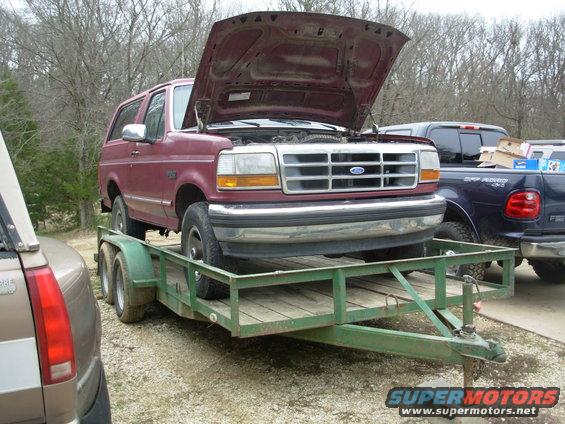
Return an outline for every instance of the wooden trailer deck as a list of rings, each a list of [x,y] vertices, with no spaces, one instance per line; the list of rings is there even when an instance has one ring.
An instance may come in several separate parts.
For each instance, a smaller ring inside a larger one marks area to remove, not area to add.
[[[245,289],[239,293],[239,323],[243,326],[268,323],[273,324],[311,317],[326,317],[329,325],[334,316],[334,301],[332,280]],[[347,294],[346,313],[360,312],[352,315],[371,319],[403,313],[413,312],[415,304],[411,296],[395,278],[381,275],[346,278],[346,290]],[[363,264],[363,261],[351,258],[332,259],[320,256],[278,259],[258,259],[238,262],[238,274],[243,275],[305,269]],[[435,300],[435,276],[424,272],[415,271],[406,277],[421,298],[433,304]],[[167,282],[169,286],[178,287],[184,293],[187,289],[183,268],[172,263],[167,263]],[[462,281],[452,278],[446,278],[446,300],[449,305],[461,304]],[[219,300],[199,300],[219,315],[231,320],[230,298]],[[482,283],[480,287],[482,298],[490,298],[489,293],[496,293],[498,288]],[[286,325],[270,325],[271,332],[278,333],[288,331]],[[154,266],[157,273],[159,262],[155,258]],[[169,247],[170,250],[179,252],[178,246]]]

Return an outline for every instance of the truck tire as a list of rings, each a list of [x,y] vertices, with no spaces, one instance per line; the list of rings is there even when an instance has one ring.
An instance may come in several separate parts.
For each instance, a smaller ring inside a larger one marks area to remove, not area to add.
[[[113,278],[113,267],[115,258],[115,254],[113,246],[110,243],[104,242],[101,245],[98,256],[98,263],[101,286],[102,297],[105,302],[110,305],[114,305]]]
[[[231,260],[223,255],[221,248],[214,234],[213,229],[208,216],[208,202],[198,202],[189,206],[184,215],[181,231],[181,248],[184,255],[196,261],[202,261],[207,264],[226,270],[233,268]],[[219,299],[229,297],[229,286],[197,272],[196,279],[196,290],[198,298],[209,299]]]
[[[144,224],[129,217],[127,206],[121,196],[117,196],[112,203],[111,222],[111,227],[113,230],[141,240],[145,240],[146,228]]]
[[[435,237],[441,239],[446,239],[458,241],[474,243],[476,241],[470,229],[464,223],[452,221],[442,222],[439,228],[435,233]],[[484,263],[478,263],[474,264],[469,264],[461,265],[448,269],[448,275],[453,275],[461,277],[465,275],[469,275],[477,280],[483,280],[485,275],[486,268]],[[455,252],[443,252],[446,254],[452,254]]]
[[[412,245],[395,247],[391,248],[367,251],[362,252],[361,256],[366,263],[375,262],[416,258],[425,256],[425,247],[424,242]],[[412,271],[401,271],[402,275],[409,275]],[[385,275],[389,276],[393,274],[387,272]]]
[[[131,281],[128,268],[123,253],[119,252],[115,257],[113,269],[113,279],[114,303],[116,314],[122,323],[132,323],[140,321],[143,319],[145,311],[145,305],[135,306],[131,305],[129,291],[125,288],[131,285]]]
[[[547,260],[549,261],[535,260],[527,260],[533,268],[538,277],[544,281],[545,281],[557,284],[561,284],[565,283],[565,264],[560,261],[555,261]]]

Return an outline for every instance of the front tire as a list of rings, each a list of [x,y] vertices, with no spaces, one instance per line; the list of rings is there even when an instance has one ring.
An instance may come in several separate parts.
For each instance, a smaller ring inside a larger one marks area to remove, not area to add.
[[[198,202],[189,206],[184,215],[181,231],[181,248],[184,255],[196,261],[201,261],[207,264],[226,270],[232,268],[231,260],[223,255],[221,248],[214,234],[213,229],[208,216],[208,202]],[[198,298],[209,299],[219,299],[229,297],[229,286],[214,280],[208,276],[198,273],[196,275],[196,290]]]
[[[544,281],[550,282],[556,284],[565,284],[565,264],[560,261],[555,261],[527,260],[533,268],[538,277]]]
[[[442,223],[439,228],[435,233],[435,238],[473,243],[477,242],[468,226],[460,222],[448,221]],[[467,264],[448,267],[447,275],[451,275],[461,277],[465,275],[469,275],[477,280],[483,280],[485,275],[486,269],[485,263],[476,263],[474,264]],[[448,251],[443,254],[456,254],[452,251]]]
[[[117,196],[112,203],[111,224],[112,229],[122,233],[141,240],[145,240],[146,229],[144,224],[129,217],[128,208],[121,196]]]

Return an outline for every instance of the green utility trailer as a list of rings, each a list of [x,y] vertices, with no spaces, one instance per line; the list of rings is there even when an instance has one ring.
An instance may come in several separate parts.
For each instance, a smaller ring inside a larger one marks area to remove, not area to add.
[[[320,256],[283,259],[241,261],[239,275],[188,258],[180,254],[180,246],[156,246],[99,226],[98,231],[98,259],[103,295],[108,303],[115,303],[118,317],[126,323],[142,320],[146,304],[157,300],[182,317],[216,323],[240,338],[277,334],[288,337],[346,347],[463,365],[465,386],[473,385],[473,377],[484,361],[505,362],[506,354],[497,342],[483,339],[476,333],[473,323],[474,303],[483,300],[510,297],[514,292],[514,265],[515,249],[435,239],[426,244],[427,257],[365,264],[353,258],[332,259]],[[405,314],[421,311],[437,328],[437,334],[431,335],[386,329],[360,324],[365,321]],[[477,281],[468,276],[462,278],[446,276],[449,267],[465,264],[492,262],[503,263],[503,276],[501,284]],[[196,297],[196,280],[199,272],[229,286],[229,299],[206,300]],[[452,313],[447,307],[462,305],[462,320]]]

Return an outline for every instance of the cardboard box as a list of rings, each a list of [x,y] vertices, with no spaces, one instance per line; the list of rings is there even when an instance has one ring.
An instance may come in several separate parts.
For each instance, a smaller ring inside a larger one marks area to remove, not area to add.
[[[514,168],[514,160],[523,158],[519,156],[497,150],[487,150],[482,152],[479,158],[479,162],[484,162],[479,165],[481,167],[492,165],[497,165],[508,168]]]
[[[532,146],[528,143],[520,139],[509,137],[502,137],[499,141],[497,145],[496,149],[502,152],[508,153],[520,157],[529,158],[533,155]]]
[[[540,164],[538,159],[515,159],[514,162],[513,168],[515,169],[530,170],[539,170],[540,168],[539,169]]]

